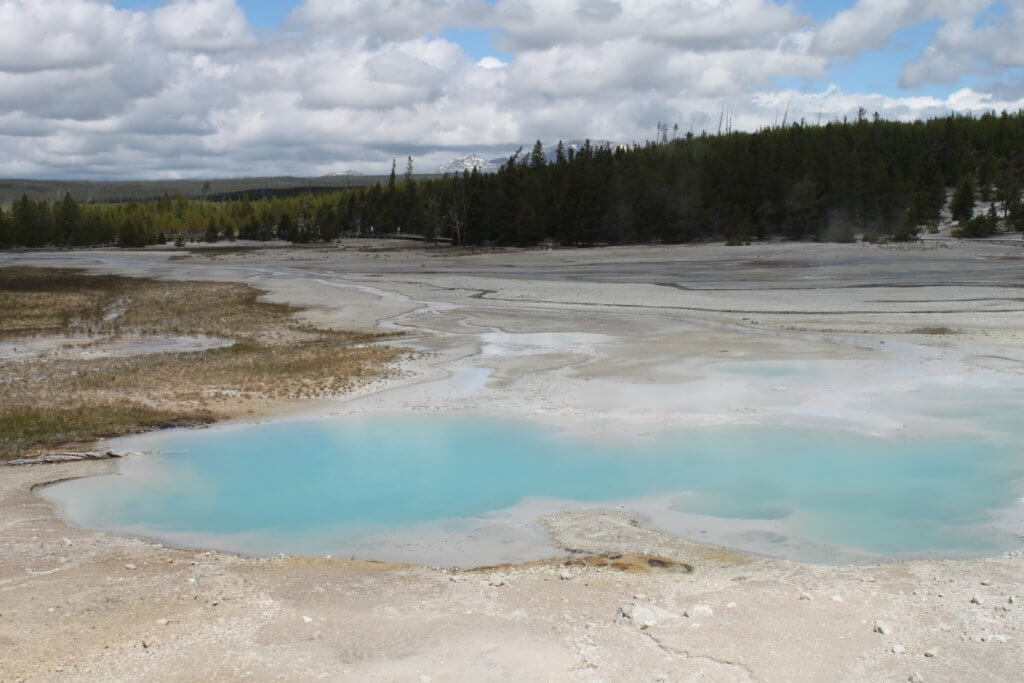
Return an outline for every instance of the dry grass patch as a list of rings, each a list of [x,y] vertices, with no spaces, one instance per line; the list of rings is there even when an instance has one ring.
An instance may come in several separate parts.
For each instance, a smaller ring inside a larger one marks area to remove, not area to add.
[[[8,343],[56,336],[75,341],[63,349],[26,358],[0,358],[0,460],[68,441],[82,441],[171,425],[207,422],[217,418],[254,413],[280,403],[342,394],[361,382],[388,374],[389,364],[403,351],[377,344],[387,336],[316,329],[295,320],[291,306],[258,302],[262,292],[235,283],[167,282],[111,276],[91,276],[68,270],[0,268],[0,338]],[[115,357],[85,357],[84,352],[115,340],[125,342],[201,335],[233,341],[232,346],[193,352],[163,352]]]
[[[925,327],[920,327],[909,330],[909,334],[934,335],[941,336],[955,334],[956,330],[946,326],[927,326]]]

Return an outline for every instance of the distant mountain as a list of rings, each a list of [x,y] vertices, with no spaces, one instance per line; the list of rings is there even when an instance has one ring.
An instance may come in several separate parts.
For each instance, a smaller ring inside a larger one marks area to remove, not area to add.
[[[511,157],[511,153],[507,156],[486,160],[475,154],[453,160],[441,165],[439,169],[439,173],[461,173],[467,170],[472,171],[474,167],[481,172],[496,172]],[[570,151],[578,152],[585,144],[586,140],[561,141],[567,156]],[[591,147],[616,149],[626,145],[608,140],[590,140]],[[558,143],[544,147],[546,163],[553,163],[556,159]],[[524,145],[519,157],[520,160],[528,157],[533,145]]]
[[[500,162],[496,165],[475,154],[471,154],[464,157],[454,159],[439,166],[439,172],[443,174],[454,173],[461,173],[476,169],[481,172],[496,172],[500,166]]]
[[[355,170],[345,170],[340,172],[335,172],[327,174],[323,177],[333,177],[356,176],[361,176],[365,174]]]

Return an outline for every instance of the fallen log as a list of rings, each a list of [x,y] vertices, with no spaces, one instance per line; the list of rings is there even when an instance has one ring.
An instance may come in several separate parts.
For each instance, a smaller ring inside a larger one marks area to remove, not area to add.
[[[98,460],[120,458],[139,454],[131,451],[118,452],[110,450],[102,452],[93,451],[85,452],[53,452],[30,458],[20,458],[7,461],[7,466],[21,466],[41,464],[55,464],[88,460]]]

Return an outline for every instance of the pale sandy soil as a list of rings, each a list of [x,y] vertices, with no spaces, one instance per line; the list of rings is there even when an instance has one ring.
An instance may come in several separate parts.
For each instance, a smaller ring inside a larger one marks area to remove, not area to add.
[[[625,510],[558,512],[543,521],[555,546],[600,554],[653,554],[693,566],[692,574],[673,567],[638,572],[546,562],[476,571],[318,559],[255,559],[178,549],[72,528],[32,488],[54,480],[110,471],[111,461],[0,469],[0,679],[264,679],[433,680],[851,680],[1000,681],[1020,679],[1024,654],[1024,556],[964,561],[913,561],[854,567],[808,565],[732,552],[657,532]],[[348,400],[314,404],[304,411],[328,414],[460,411],[547,421],[589,435],[628,436],[687,425],[729,422],[809,423],[883,434],[931,434],[972,428],[931,417],[924,397],[1016,396],[1024,383],[1024,250],[1014,244],[776,245],[605,249],[442,256],[407,248],[373,251],[362,241],[340,247],[184,256],[176,253],[102,251],[0,255],[0,263],[71,265],[130,275],[251,282],[271,292],[268,298],[313,307],[306,317],[341,328],[402,330],[424,355],[405,364],[403,379],[374,384]],[[809,376],[753,381],[728,373],[729,364],[794,359],[808,364]]]

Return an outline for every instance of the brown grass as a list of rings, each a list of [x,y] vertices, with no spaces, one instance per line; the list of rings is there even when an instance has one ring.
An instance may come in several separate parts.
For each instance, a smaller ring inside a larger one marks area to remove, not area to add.
[[[234,283],[166,282],[110,276],[90,276],[67,270],[0,268],[0,339],[8,341],[56,336],[69,338],[70,353],[37,357],[30,360],[0,360],[0,460],[69,441],[82,441],[171,425],[209,422],[213,419],[261,412],[281,403],[343,394],[362,381],[387,375],[389,364],[403,351],[378,344],[386,336],[323,330],[295,321],[293,307],[258,302],[260,291]],[[234,340],[233,346],[197,352],[155,354],[86,359],[77,357],[84,336],[95,346],[113,339],[204,335]]]
[[[484,573],[498,571],[511,571],[524,568],[551,566],[608,568],[628,573],[661,572],[686,573],[690,574],[696,571],[694,565],[662,557],[637,554],[624,554],[614,553],[610,554],[578,555],[566,559],[552,560],[543,560],[521,563],[506,563],[476,567],[464,571],[476,573]]]
[[[955,334],[956,330],[946,326],[927,326],[925,327],[920,327],[909,330],[909,334],[936,335],[948,335]]]

